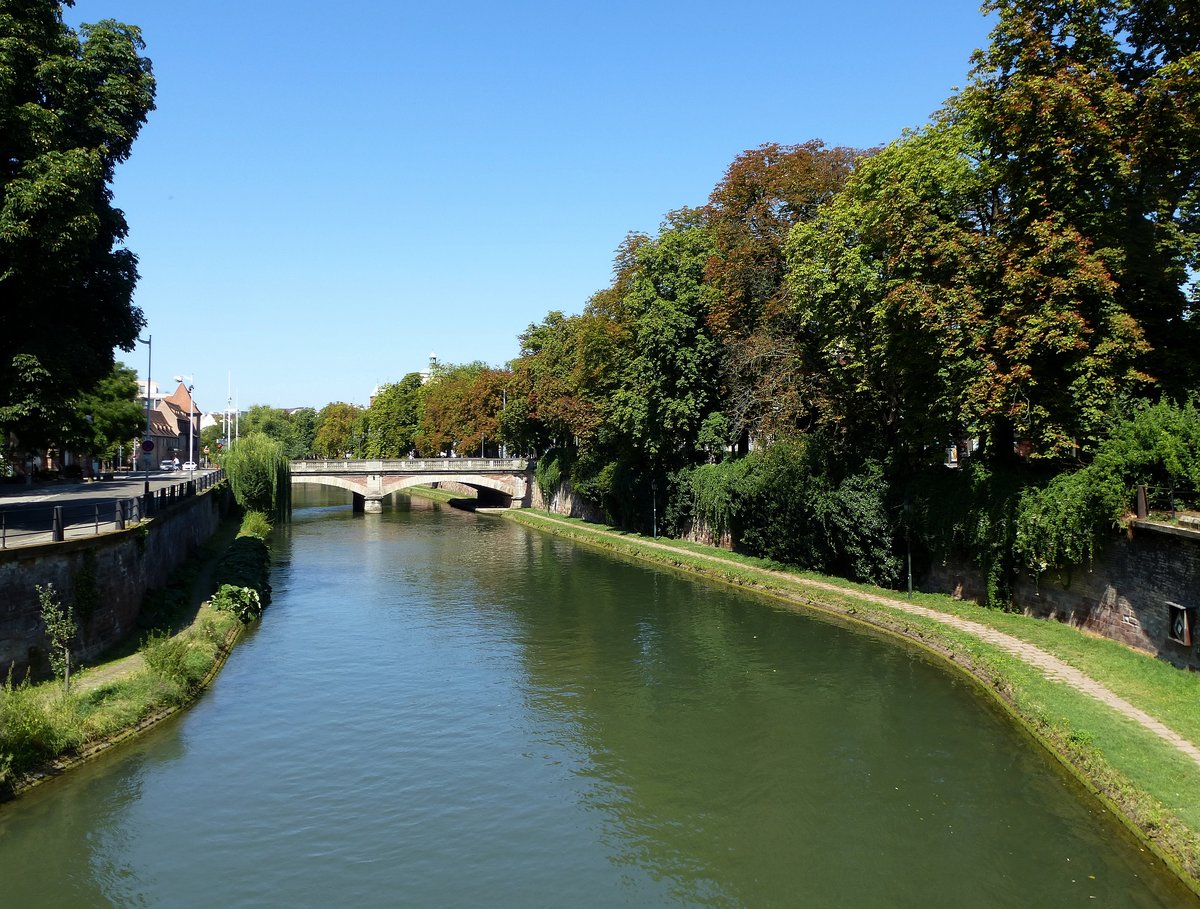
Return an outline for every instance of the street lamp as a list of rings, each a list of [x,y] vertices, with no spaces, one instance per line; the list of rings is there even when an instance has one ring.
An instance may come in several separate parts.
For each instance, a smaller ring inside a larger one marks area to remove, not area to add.
[[[192,394],[194,387],[194,376],[190,375],[185,376],[181,375],[177,375],[173,378],[179,382],[183,382],[186,377],[188,381],[187,387],[189,408],[188,418],[189,422],[189,446],[188,463],[192,465],[189,471],[194,475],[195,465],[193,451],[194,400]]]

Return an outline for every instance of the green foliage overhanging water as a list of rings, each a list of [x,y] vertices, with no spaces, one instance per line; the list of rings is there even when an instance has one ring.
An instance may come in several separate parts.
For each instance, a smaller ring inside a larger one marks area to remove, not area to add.
[[[277,521],[286,520],[290,510],[290,467],[282,444],[263,433],[255,432],[240,439],[223,455],[221,464],[229,480],[234,497],[240,506],[246,510],[262,512]]]

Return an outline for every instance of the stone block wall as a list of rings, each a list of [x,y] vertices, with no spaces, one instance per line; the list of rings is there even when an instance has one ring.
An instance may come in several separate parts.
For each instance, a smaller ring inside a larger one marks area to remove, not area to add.
[[[1200,532],[1137,521],[1128,531],[1112,537],[1091,564],[1046,572],[1037,578],[1022,574],[1013,589],[1013,604],[1027,614],[1063,621],[1145,651],[1180,666],[1200,670],[1200,576]],[[974,567],[951,564],[935,564],[921,585],[922,589],[951,594],[964,599],[980,600],[983,582]],[[1170,603],[1189,609],[1194,622],[1194,641],[1189,647],[1172,641],[1169,635]]]
[[[221,487],[181,501],[143,525],[88,538],[0,551],[0,676],[6,676],[11,666],[14,680],[24,679],[27,669],[35,679],[47,675],[46,644],[35,585],[52,585],[61,603],[74,604],[81,629],[74,658],[85,662],[137,631],[137,620],[146,591],[164,587],[171,573],[214,533],[228,505],[227,493]]]
[[[539,484],[533,480],[530,484],[530,497],[531,507],[546,510],[552,513],[581,519],[591,523],[606,524],[607,520],[603,508],[577,494],[568,482],[563,482],[547,502]]]

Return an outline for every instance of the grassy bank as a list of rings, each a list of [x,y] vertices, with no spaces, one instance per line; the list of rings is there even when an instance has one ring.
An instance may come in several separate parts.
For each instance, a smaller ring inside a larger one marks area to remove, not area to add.
[[[165,589],[148,594],[141,615],[147,630],[114,649],[105,659],[74,676],[68,693],[59,679],[35,684],[7,679],[0,688],[0,801],[31,787],[165,717],[194,700],[212,680],[245,626],[239,613],[222,607],[229,598],[208,597],[222,583],[253,588],[256,602],[269,599],[269,555],[262,537],[263,519],[253,514],[220,527],[212,540],[173,574]]]
[[[523,524],[627,556],[680,569],[764,593],[784,603],[812,609],[904,639],[963,669],[1097,796],[1199,895],[1200,885],[1200,766],[1166,741],[1092,697],[1063,682],[1053,680],[1017,656],[970,633],[933,618],[903,612],[904,594],[791,570],[782,566],[708,547],[666,539],[657,540],[522,509],[505,515]],[[946,616],[956,616],[994,628],[1055,655],[1192,742],[1200,744],[1200,717],[1194,707],[1200,698],[1200,676],[1182,671],[1150,656],[1062,624],[987,609],[939,595],[915,594],[911,601]],[[866,597],[891,599],[893,606]]]

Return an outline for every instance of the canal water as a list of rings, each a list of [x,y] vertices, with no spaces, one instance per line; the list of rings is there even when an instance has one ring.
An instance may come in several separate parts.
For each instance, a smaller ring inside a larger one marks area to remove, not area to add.
[[[1010,907],[1174,907],[1193,904],[1185,892],[970,684],[896,643],[792,611],[752,595],[624,561],[490,517],[402,498],[382,515],[357,515],[314,492],[298,490],[294,523],[275,545],[274,603],[195,708],[91,766],[0,808],[0,907],[609,907],[613,906]]]

